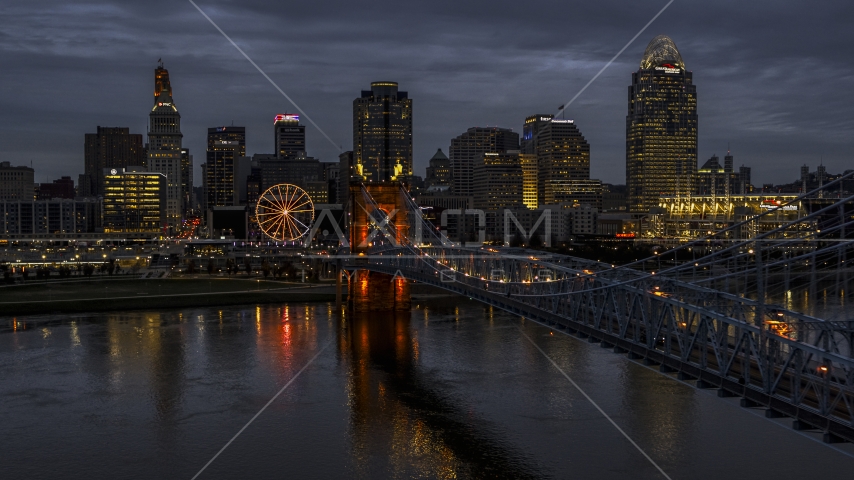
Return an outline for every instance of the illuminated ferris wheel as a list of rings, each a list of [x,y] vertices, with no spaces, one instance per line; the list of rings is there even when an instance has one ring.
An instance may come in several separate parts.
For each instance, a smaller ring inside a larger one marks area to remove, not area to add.
[[[314,218],[314,206],[310,197],[302,188],[289,184],[281,184],[268,188],[260,197],[256,206],[256,219],[262,231],[270,238],[279,241],[295,241],[308,233]]]

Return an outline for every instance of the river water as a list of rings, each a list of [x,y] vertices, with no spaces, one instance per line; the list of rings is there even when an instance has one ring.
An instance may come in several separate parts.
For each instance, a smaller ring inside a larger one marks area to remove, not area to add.
[[[286,385],[286,389],[199,475],[198,479],[479,478],[663,478],[656,465],[672,479],[754,478],[853,478],[854,450],[850,445],[823,445],[816,434],[792,431],[790,420],[767,420],[760,411],[738,408],[736,399],[719,399],[611,352],[467,299],[447,296],[423,296],[415,298],[411,314],[339,318],[328,304],[292,304],[0,319],[0,479],[191,479]],[[647,459],[528,339],[532,339],[652,460]]]

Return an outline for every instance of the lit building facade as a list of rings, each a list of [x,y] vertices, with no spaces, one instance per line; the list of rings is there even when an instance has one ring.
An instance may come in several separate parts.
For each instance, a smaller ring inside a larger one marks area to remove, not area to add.
[[[166,178],[166,199],[164,207],[167,226],[173,228],[181,224],[185,208],[184,198],[186,193],[183,188],[184,176],[182,145],[182,135],[180,125],[181,116],[173,100],[171,85],[168,72],[161,63],[155,70],[155,80],[154,105],[149,115],[148,149],[146,165],[149,172],[162,173]]]
[[[698,126],[696,89],[692,82],[692,72],[686,70],[681,56],[674,42],[667,36],[661,35],[656,37],[648,44],[638,71],[632,74],[626,123],[626,171],[628,208],[630,212],[645,213],[658,205],[660,196],[687,196],[692,193],[697,165],[697,138]]]
[[[520,149],[522,153],[531,154],[537,154],[537,143],[539,131],[546,125],[550,123],[554,116],[550,114],[538,114],[527,117],[523,126],[523,132],[520,144]]]
[[[578,193],[583,191],[586,200],[586,183],[590,181],[590,147],[573,120],[552,119],[547,122],[543,122],[536,134],[536,149],[538,172],[538,203],[542,205],[552,205],[564,203],[582,203]],[[601,207],[601,182],[599,182],[599,199],[596,203]]]
[[[193,158],[188,148],[181,148],[181,186],[182,208],[182,212],[185,218],[188,216],[192,207],[193,181]]]
[[[206,161],[203,168],[205,197],[204,202],[204,209],[207,210],[213,207],[227,207],[239,205],[239,186],[240,176],[238,172],[240,160],[245,157],[240,156],[241,147],[237,141],[217,141],[209,146],[206,156]]]
[[[104,233],[138,233],[157,234],[162,233],[168,224],[167,210],[164,206],[168,205],[168,181],[165,174],[158,172],[151,172],[138,168],[130,167],[125,169],[109,169],[104,172],[105,185],[103,199],[103,225]]]
[[[208,127],[207,140],[207,151],[215,150],[225,144],[221,142],[235,142],[224,145],[237,145],[238,149],[237,152],[238,156],[246,156],[246,136],[245,127],[237,126]]]
[[[652,217],[649,230],[644,232],[645,236],[687,241],[702,237],[726,228],[767,211],[773,210],[780,206],[781,208],[755,222],[749,222],[732,234],[734,238],[747,239],[769,231],[796,220],[806,214],[806,207],[802,201],[789,204],[797,198],[797,194],[733,194],[728,197],[713,195],[691,196],[692,197],[662,196],[659,201],[659,207]]]
[[[473,186],[474,208],[484,210],[498,210],[506,208],[520,208],[523,204],[523,172],[518,151],[511,151],[504,153],[484,153],[475,161],[473,169]]]
[[[294,158],[304,156],[306,151],[305,126],[299,123],[299,115],[293,114],[278,114],[274,120],[275,142],[275,151],[278,158]]]
[[[472,196],[474,187],[472,175],[475,161],[486,153],[502,153],[519,150],[519,134],[507,128],[489,127],[474,127],[469,129],[464,133],[452,139],[449,151],[451,174],[453,181],[452,189],[455,195],[462,196]]]
[[[537,156],[533,153],[519,153],[519,160],[522,170],[523,188],[523,204],[528,208],[532,210],[538,208],[538,175]]]
[[[370,90],[362,91],[361,96],[353,101],[353,145],[355,173],[367,181],[383,181],[407,178],[413,175],[412,160],[413,149],[412,126],[412,101],[404,91],[399,91],[397,82],[373,82]]]

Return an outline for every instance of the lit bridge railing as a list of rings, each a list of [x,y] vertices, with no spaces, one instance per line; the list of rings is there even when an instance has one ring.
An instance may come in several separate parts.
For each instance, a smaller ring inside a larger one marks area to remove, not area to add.
[[[841,300],[849,284],[848,259],[854,257],[854,196],[823,202],[793,221],[740,241],[733,235],[775,212],[771,209],[706,237],[620,268],[596,261],[535,251],[498,248],[464,248],[446,239],[422,215],[403,187],[401,193],[413,239],[398,239],[393,219],[363,190],[371,234],[366,253],[354,257],[346,247],[337,252],[344,268],[373,270],[439,287],[546,324],[561,328],[650,364],[658,364],[663,372],[676,372],[681,379],[696,379],[698,388],[718,387],[721,395],[740,395],[744,406],[766,406],[768,414],[794,417],[797,426],[823,430],[827,441],[843,438],[854,442],[854,321],[829,315],[806,315],[773,300],[801,288],[814,303],[818,284],[831,284]],[[852,173],[790,202],[805,202],[838,185]]]
[[[390,274],[402,274],[407,278],[464,295],[533,320],[567,330],[651,364],[659,364],[663,372],[676,372],[683,379],[696,379],[698,387],[719,387],[721,395],[739,395],[745,406],[766,406],[770,415],[785,415],[797,419],[799,426],[824,430],[827,439],[843,438],[854,442],[854,360],[851,356],[854,333],[851,322],[830,322],[733,294],[696,285],[681,280],[574,257],[488,248],[398,246],[373,247],[365,257],[344,263],[346,268],[362,268]]]

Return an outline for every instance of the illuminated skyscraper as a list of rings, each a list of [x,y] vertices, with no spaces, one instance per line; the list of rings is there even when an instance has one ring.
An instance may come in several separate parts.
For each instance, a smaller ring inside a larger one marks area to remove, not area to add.
[[[182,156],[181,167],[181,184],[182,210],[185,216],[188,214],[192,204],[193,176],[193,157],[187,148],[182,148],[181,151]]]
[[[361,97],[354,100],[353,107],[353,145],[355,174],[361,175],[366,181],[383,181],[412,176],[412,100],[408,98],[408,92],[399,91],[397,82],[373,82],[370,90],[361,92]]]
[[[148,149],[147,168],[149,172],[156,172],[164,174],[166,178],[166,202],[165,209],[166,223],[170,228],[180,224],[184,210],[184,199],[187,195],[184,178],[186,161],[182,152],[182,135],[180,127],[180,115],[173,101],[172,92],[168,71],[164,68],[161,62],[155,71],[154,105],[149,115]]]
[[[538,114],[525,118],[522,141],[523,149],[536,157],[537,205],[586,204],[599,209],[602,203],[602,182],[590,179],[590,145],[578,129],[575,121],[555,118],[551,115]],[[529,205],[535,202],[525,201]]]
[[[632,74],[632,84],[629,89],[626,148],[626,172],[628,207],[631,212],[643,213],[659,204],[659,196],[687,196],[692,192],[697,164],[697,145],[698,125],[696,89],[692,82],[692,72],[686,71],[683,60],[674,42],[667,36],[661,35],[656,37],[648,44],[638,71]]]
[[[489,127],[472,127],[451,141],[449,152],[454,195],[461,196],[472,196],[474,192],[473,177],[473,168],[476,160],[486,153],[505,153],[512,150],[517,152],[519,148],[519,134],[507,128]]]
[[[501,210],[507,208],[520,208],[523,204],[523,170],[520,160],[518,150],[504,153],[483,153],[474,162],[472,177],[474,181],[473,186],[474,208],[485,210]]]
[[[216,150],[222,145],[222,142],[235,142],[238,148],[237,153],[238,156],[246,156],[246,136],[245,127],[239,126],[223,126],[208,128],[207,141],[207,151]],[[228,143],[227,149],[231,151],[234,144]]]
[[[554,116],[550,114],[538,114],[527,117],[523,126],[523,133],[521,141],[521,153],[528,154],[536,154],[537,150],[537,144],[538,134],[541,128],[550,123]]]
[[[538,199],[538,177],[537,156],[533,153],[521,153],[519,156],[523,177],[523,202],[526,207],[532,210],[537,209],[539,204]]]
[[[275,150],[277,158],[294,158],[304,156],[306,151],[305,132],[305,126],[299,124],[299,115],[293,114],[278,114],[274,120],[275,142]]]
[[[220,206],[232,206],[239,205],[239,197],[240,181],[246,182],[246,177],[241,178],[239,173],[241,160],[246,158],[240,155],[241,147],[238,141],[215,141],[214,145],[209,145],[206,155],[206,162],[203,167],[203,176],[205,197],[204,202],[204,210]]]

